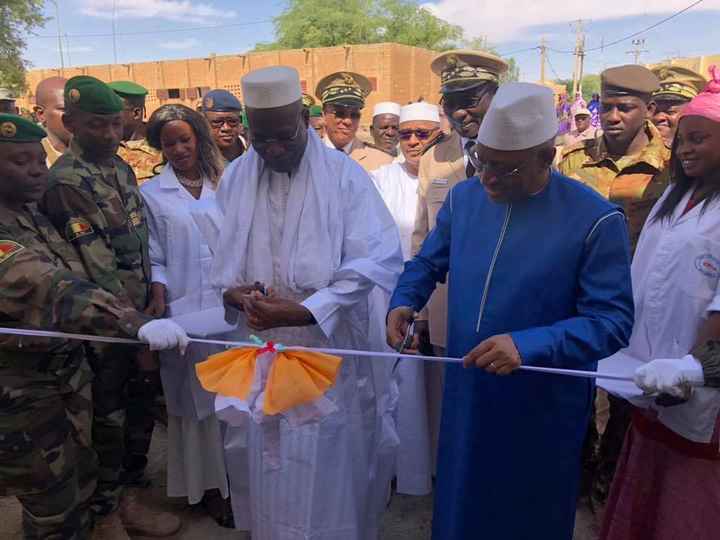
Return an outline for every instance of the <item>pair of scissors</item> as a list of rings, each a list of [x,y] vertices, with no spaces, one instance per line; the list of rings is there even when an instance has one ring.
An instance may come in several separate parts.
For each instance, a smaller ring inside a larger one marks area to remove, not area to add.
[[[400,344],[396,347],[396,351],[401,355],[406,350],[411,343],[414,335],[415,329],[415,320],[413,319],[409,323],[405,336]],[[402,359],[398,357],[394,364],[393,369],[393,373],[395,372],[399,364]]]

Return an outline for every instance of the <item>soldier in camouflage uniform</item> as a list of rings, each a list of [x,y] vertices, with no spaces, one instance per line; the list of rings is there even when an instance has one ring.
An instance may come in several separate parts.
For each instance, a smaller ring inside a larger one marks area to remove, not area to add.
[[[564,150],[559,167],[560,172],[584,183],[612,201],[622,206],[627,216],[631,248],[633,253],[648,214],[669,183],[670,172],[668,166],[670,155],[658,130],[649,120],[655,107],[650,98],[659,87],[659,81],[654,74],[642,66],[632,65],[608,69],[601,74],[602,102],[600,116],[603,134],[594,139],[583,141]],[[605,503],[630,419],[630,405],[623,400],[599,391],[597,403],[610,410],[607,425],[601,439],[598,434],[595,417],[590,422],[584,462],[584,492],[590,492],[592,502],[599,506]]]
[[[123,101],[124,105],[123,114],[123,134],[122,141],[118,149],[118,156],[133,169],[139,186],[157,174],[157,170],[162,163],[162,154],[148,144],[145,131],[147,126],[144,121],[145,113],[145,100],[148,90],[136,83],[129,81],[115,81],[108,84]]]
[[[42,208],[55,226],[75,248],[90,279],[98,285],[140,310],[147,308],[150,272],[148,250],[148,231],[144,216],[144,207],[132,169],[116,155],[122,132],[122,101],[107,85],[92,77],[80,76],[68,80],[65,89],[66,110],[63,121],[74,137],[69,150],[51,168],[48,189],[42,201]],[[90,363],[95,373],[93,443],[99,458],[98,488],[93,501],[94,510],[101,515],[115,516],[121,493],[121,473],[124,466],[141,475],[147,460],[146,455],[151,435],[147,423],[159,383],[158,367],[151,354],[135,346],[103,345],[90,348]],[[149,509],[138,506],[135,511],[124,513],[135,521],[125,523],[126,528],[140,530],[146,535],[163,536],[174,533],[180,526],[179,520],[171,514],[155,514]],[[139,416],[127,417],[127,391],[132,391]],[[127,492],[123,503],[138,505],[137,494],[132,490]],[[127,438],[139,444],[136,448],[126,448],[126,417],[130,434]],[[137,385],[144,386],[148,391],[137,390]],[[131,380],[136,388],[127,388]]]
[[[90,440],[92,374],[81,342],[37,337],[2,335],[0,339],[0,496],[16,495],[23,507],[23,529],[25,538],[88,539],[91,523],[89,504],[96,485],[97,459]],[[149,318],[135,310],[129,304],[86,280],[81,261],[72,247],[64,241],[34,203],[43,193],[47,184],[47,170],[42,142],[46,132],[30,122],[13,115],[0,115],[0,272],[0,326],[27,329],[55,329],[67,332],[101,334],[107,336],[135,337]]]

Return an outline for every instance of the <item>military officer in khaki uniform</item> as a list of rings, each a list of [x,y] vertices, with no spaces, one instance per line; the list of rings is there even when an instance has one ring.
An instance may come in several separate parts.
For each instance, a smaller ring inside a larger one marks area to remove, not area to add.
[[[658,78],[646,68],[636,64],[608,69],[601,74],[601,108],[600,117],[603,134],[565,149],[559,167],[560,172],[584,183],[605,197],[623,207],[627,217],[631,247],[633,251],[650,210],[668,185],[669,179],[668,165],[670,154],[659,131],[650,121],[655,109],[651,96],[661,87]],[[594,417],[589,427],[584,462],[583,490],[590,495],[592,504],[601,505],[605,503],[630,418],[631,407],[623,400],[599,391],[596,405],[598,418],[608,417],[605,430],[600,441]]]
[[[685,105],[703,90],[707,82],[703,76],[687,68],[680,66],[663,65],[655,67],[652,71],[660,79],[660,87],[652,96],[655,106],[652,121],[660,133],[667,147],[671,149],[674,138],[680,114]]]
[[[326,145],[344,152],[357,162],[368,172],[375,170],[384,165],[391,163],[394,159],[391,155],[371,147],[357,138],[357,133],[361,116],[361,111],[365,105],[365,100],[371,91],[371,83],[365,76],[356,73],[343,71],[330,74],[325,77],[317,84],[316,95],[322,101],[326,135],[324,140]]]
[[[65,87],[65,105],[64,124],[73,135],[69,151],[60,157],[51,170],[47,191],[41,201],[41,208],[56,228],[75,249],[90,280],[141,311],[147,309],[150,272],[148,248],[148,229],[144,214],[144,205],[133,171],[116,153],[122,137],[123,102],[109,86],[93,77],[79,76],[69,79]],[[93,384],[94,404],[93,443],[99,458],[99,482],[92,504],[96,513],[105,517],[99,524],[107,538],[122,538],[125,528],[153,536],[167,536],[180,528],[180,520],[171,514],[154,512],[140,503],[136,491],[128,490],[122,499],[121,473],[133,478],[140,478],[145,468],[154,419],[149,414],[159,387],[159,369],[145,349],[129,345],[114,344],[107,346],[92,346],[89,360],[96,376]],[[116,510],[120,504],[123,524]]]
[[[476,174],[467,154],[473,146],[482,120],[498,87],[500,76],[507,71],[507,63],[497,56],[483,52],[467,50],[456,50],[440,54],[432,61],[431,70],[441,78],[442,108],[452,127],[450,135],[442,135],[430,145],[421,159],[419,167],[419,193],[415,227],[412,244],[413,253],[417,253],[428,232],[434,227],[437,214],[451,188],[459,182]],[[446,344],[447,286],[439,283],[424,313],[419,318],[418,331],[424,331],[422,320],[427,320],[429,327],[429,341],[439,354],[443,354]]]
[[[145,101],[148,90],[142,86],[131,81],[115,81],[108,84],[123,101],[124,105],[123,116],[123,139],[118,149],[118,154],[133,170],[139,185],[156,175],[158,166],[162,164],[162,156],[160,152],[150,146],[146,139],[145,106]]]
[[[608,69],[601,74],[601,125],[604,133],[592,140],[587,140],[565,149],[559,167],[560,172],[584,183],[608,199],[621,205],[627,215],[631,245],[633,252],[648,213],[668,184],[669,177],[668,165],[670,154],[658,130],[649,120],[655,110],[651,95],[659,89],[659,79],[647,68],[637,65],[629,65]]]

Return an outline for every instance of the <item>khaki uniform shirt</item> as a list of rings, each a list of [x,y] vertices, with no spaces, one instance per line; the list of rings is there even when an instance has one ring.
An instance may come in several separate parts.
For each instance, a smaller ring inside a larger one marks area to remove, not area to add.
[[[348,155],[362,166],[368,172],[374,171],[382,166],[393,162],[394,158],[389,154],[369,146],[356,138],[352,143],[349,150]]]
[[[99,165],[85,160],[78,145],[73,141],[69,151],[60,158],[50,172],[48,189],[40,204],[41,209],[67,241],[74,246],[91,281],[120,298],[128,300],[138,310],[145,309],[148,299],[150,276],[150,264],[148,250],[148,229],[144,212],[144,204],[132,169],[116,155],[110,164]]]
[[[652,208],[669,184],[669,173],[668,166],[670,155],[657,129],[648,121],[645,127],[649,140],[648,144],[639,154],[617,158],[610,156],[606,147],[604,137],[600,136],[595,139],[585,141],[565,150],[558,168],[562,174],[578,180],[594,189],[604,197],[622,206],[627,216],[631,248],[634,253],[642,228]]]
[[[123,142],[118,149],[118,156],[130,166],[135,174],[139,186],[140,185],[151,178],[156,175],[155,168],[163,163],[163,158],[162,153],[150,146],[146,139],[140,139]]]
[[[428,149],[421,159],[419,167],[419,176],[418,199],[414,230],[412,238],[412,254],[417,254],[427,234],[435,226],[437,215],[450,189],[459,182],[466,179],[464,153],[460,136],[454,131],[440,142]],[[426,308],[419,318],[429,320],[430,340],[434,346],[446,347],[447,303],[447,285],[439,283]]]

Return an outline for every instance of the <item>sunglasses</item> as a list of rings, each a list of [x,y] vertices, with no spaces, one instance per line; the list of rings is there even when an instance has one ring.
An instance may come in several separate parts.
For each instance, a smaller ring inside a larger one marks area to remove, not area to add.
[[[220,118],[222,119],[217,119],[210,121],[210,124],[213,129],[218,129],[222,128],[222,126],[226,124],[228,127],[233,128],[237,127],[240,123],[240,120],[236,118]]]
[[[361,112],[357,110],[351,109],[330,109],[326,112],[333,115],[338,119],[347,119],[349,118],[353,120],[359,120],[361,117]]]
[[[490,92],[490,88],[486,87],[478,88],[474,93],[466,92],[460,92],[452,94],[444,94],[442,98],[442,106],[444,111],[449,112],[460,110],[474,109],[479,107],[484,97]]]
[[[408,129],[404,129],[399,131],[399,135],[400,139],[405,140],[410,140],[413,135],[419,140],[424,141],[430,138],[434,134],[435,130],[429,129],[414,129],[416,130]]]

